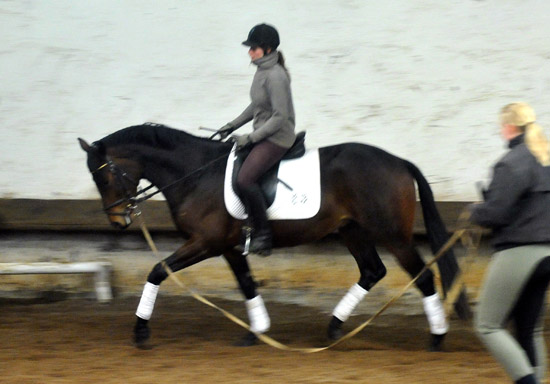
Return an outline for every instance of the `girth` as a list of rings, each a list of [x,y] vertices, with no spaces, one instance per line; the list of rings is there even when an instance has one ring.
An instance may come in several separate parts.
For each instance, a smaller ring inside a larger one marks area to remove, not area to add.
[[[265,198],[267,207],[271,206],[275,199],[277,185],[279,181],[277,176],[280,164],[280,161],[260,177],[259,184]],[[297,133],[296,138],[294,143],[285,154],[281,160],[295,159],[301,157],[305,154],[305,131]],[[242,199],[240,192],[237,186],[237,176],[246,158],[250,153],[250,149],[246,149],[235,152],[235,157],[232,176],[232,187],[236,194]]]

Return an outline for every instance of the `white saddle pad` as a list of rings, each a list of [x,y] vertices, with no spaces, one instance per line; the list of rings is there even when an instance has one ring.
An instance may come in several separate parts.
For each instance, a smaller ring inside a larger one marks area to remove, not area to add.
[[[319,210],[321,201],[320,184],[320,170],[318,149],[306,150],[305,155],[297,159],[283,160],[279,166],[277,190],[274,202],[267,210],[267,215],[270,220],[305,219],[315,216]],[[243,220],[247,218],[244,206],[232,188],[232,177],[235,154],[234,146],[227,161],[224,188],[224,197],[226,208],[232,217]]]

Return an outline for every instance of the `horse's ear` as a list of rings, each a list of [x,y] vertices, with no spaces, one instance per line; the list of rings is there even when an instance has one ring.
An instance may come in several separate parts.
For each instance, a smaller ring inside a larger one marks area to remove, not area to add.
[[[78,138],[78,140],[80,144],[81,147],[84,151],[89,153],[91,149],[90,145],[84,140],[80,138]]]
[[[99,155],[101,155],[105,154],[105,148],[103,144],[99,141],[97,141],[91,144],[92,145],[88,144],[84,139],[78,138],[81,147],[85,152],[90,153],[95,153]]]

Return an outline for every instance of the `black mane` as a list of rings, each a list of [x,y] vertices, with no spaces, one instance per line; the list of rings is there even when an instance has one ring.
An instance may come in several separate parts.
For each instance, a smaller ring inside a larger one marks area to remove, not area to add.
[[[187,143],[191,141],[213,142],[210,140],[194,136],[183,131],[163,125],[151,123],[127,127],[113,133],[105,137],[99,141],[107,147],[111,147],[123,144],[138,144],[157,148],[174,149],[180,144]]]

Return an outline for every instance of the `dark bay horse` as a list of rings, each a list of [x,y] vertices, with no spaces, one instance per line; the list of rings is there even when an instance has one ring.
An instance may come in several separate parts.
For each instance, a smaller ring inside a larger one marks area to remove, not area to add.
[[[87,152],[87,164],[99,191],[109,220],[115,226],[125,228],[132,223],[131,201],[136,196],[139,179],[146,179],[162,191],[176,226],[187,241],[163,262],[174,272],[214,256],[223,255],[233,272],[245,298],[252,332],[245,337],[244,344],[254,344],[255,334],[269,330],[270,321],[262,299],[258,294],[246,258],[233,248],[240,243],[243,221],[232,218],[224,204],[224,176],[227,160],[233,144],[194,136],[165,126],[147,123],[122,129],[90,145],[79,138],[82,149]],[[387,272],[377,252],[376,246],[386,247],[410,276],[417,276],[425,264],[413,244],[413,226],[416,199],[415,180],[418,187],[428,238],[434,253],[447,241],[448,234],[438,212],[428,183],[415,165],[375,147],[354,142],[319,148],[321,195],[320,211],[310,219],[271,221],[275,248],[289,247],[318,240],[336,231],[357,262],[361,276],[336,307],[329,325],[328,333],[331,338],[340,338],[342,324],[365,295]],[[430,326],[432,347],[438,349],[449,326],[434,285],[433,273],[428,269],[415,283],[424,296],[423,302]],[[138,309],[134,337],[139,347],[151,337],[148,324],[160,284],[169,275],[160,261],[149,273]],[[460,270],[452,250],[438,260],[444,291],[448,290]],[[454,306],[460,318],[470,316],[467,298],[463,290]]]

